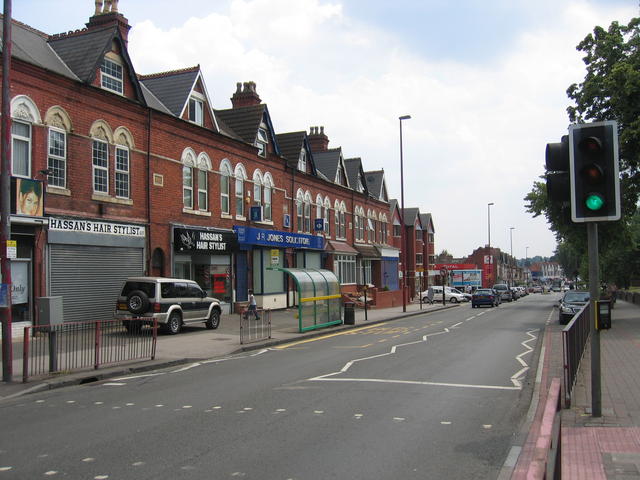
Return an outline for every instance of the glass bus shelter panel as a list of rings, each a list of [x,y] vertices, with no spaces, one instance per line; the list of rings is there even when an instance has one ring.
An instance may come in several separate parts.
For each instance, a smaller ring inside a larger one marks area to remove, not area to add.
[[[316,270],[308,269],[307,271],[309,275],[313,280],[315,287],[315,297],[319,299],[313,301],[315,309],[315,324],[323,324],[328,323],[330,317],[329,312],[329,299],[323,297],[329,296],[329,291],[330,289],[325,278],[321,272]]]
[[[328,308],[328,316],[329,322],[342,321],[342,300],[339,281],[334,272],[327,270],[318,270],[319,273],[323,275],[327,284],[328,290],[326,295],[336,297],[327,300]]]

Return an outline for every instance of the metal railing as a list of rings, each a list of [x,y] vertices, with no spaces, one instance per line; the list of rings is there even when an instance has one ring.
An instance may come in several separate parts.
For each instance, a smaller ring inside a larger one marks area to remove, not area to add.
[[[147,358],[155,359],[158,326],[156,319],[150,327],[143,327],[130,334],[120,320],[93,321],[73,322],[56,325],[29,326],[24,328],[23,353],[23,382],[27,382],[28,377],[53,373],[68,372],[92,367],[97,370],[100,366]]]
[[[272,338],[271,337],[271,310],[257,309],[257,317],[250,310],[245,310],[240,313],[240,344],[255,342]]]
[[[564,386],[565,408],[570,408],[571,404],[571,396],[576,379],[579,366],[583,356],[590,333],[589,303],[586,303],[583,307],[571,320],[568,324],[562,331],[564,367]]]

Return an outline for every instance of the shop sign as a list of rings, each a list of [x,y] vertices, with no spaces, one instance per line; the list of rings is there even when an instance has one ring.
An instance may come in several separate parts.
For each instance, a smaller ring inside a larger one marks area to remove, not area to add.
[[[324,230],[324,219],[322,218],[316,218],[318,219],[314,219],[314,223],[315,231],[320,232]]]
[[[254,222],[261,222],[262,220],[262,207],[260,206],[254,206],[250,207],[250,220]]]
[[[216,254],[229,253],[235,249],[236,243],[236,237],[234,233],[230,231],[222,231],[202,230],[182,228],[174,228],[174,248],[176,252],[194,252]]]
[[[311,249],[324,250],[324,238],[320,236],[302,234],[280,231],[260,229],[252,227],[238,226],[234,226],[234,229],[237,234],[239,244],[270,246],[284,248]]]
[[[439,270],[445,269],[448,270],[466,270],[475,269],[477,265],[473,264],[469,264],[447,263],[440,263],[435,265],[435,268]]]
[[[271,249],[271,266],[279,266],[280,260],[280,251],[277,249]]]
[[[15,240],[7,240],[6,245],[6,257],[9,259],[16,259],[17,257],[17,241]]]
[[[49,230],[54,231],[80,233],[104,234],[127,237],[145,238],[145,229],[143,226],[127,224],[123,224],[82,219],[69,219],[50,217],[49,222]]]

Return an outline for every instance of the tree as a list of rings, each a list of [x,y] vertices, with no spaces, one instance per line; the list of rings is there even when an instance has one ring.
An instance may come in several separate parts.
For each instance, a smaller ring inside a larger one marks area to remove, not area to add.
[[[571,85],[567,90],[567,95],[575,104],[566,108],[570,121],[578,123],[615,119],[618,123],[622,202],[622,219],[617,222],[599,223],[599,243],[602,280],[627,285],[634,272],[638,272],[638,237],[633,235],[633,222],[637,220],[638,200],[640,185],[640,18],[634,18],[626,26],[613,21],[608,30],[598,26],[577,45],[577,50],[585,53],[586,74],[582,83]],[[537,180],[525,198],[527,211],[534,216],[545,215],[558,241],[558,259],[567,273],[573,268],[579,270],[581,278],[587,278],[587,247],[585,225],[571,223],[569,206],[551,203],[547,197],[545,183]]]

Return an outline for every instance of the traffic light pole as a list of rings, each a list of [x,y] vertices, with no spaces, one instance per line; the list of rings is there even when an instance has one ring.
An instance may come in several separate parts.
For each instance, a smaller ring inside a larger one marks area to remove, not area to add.
[[[589,268],[589,290],[590,296],[589,309],[591,344],[591,391],[592,417],[601,417],[601,374],[600,351],[600,336],[599,331],[596,327],[596,302],[599,298],[599,269],[598,246],[598,226],[597,222],[589,222],[587,225]]]

